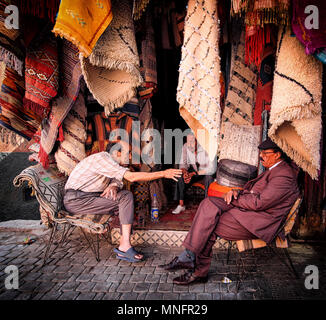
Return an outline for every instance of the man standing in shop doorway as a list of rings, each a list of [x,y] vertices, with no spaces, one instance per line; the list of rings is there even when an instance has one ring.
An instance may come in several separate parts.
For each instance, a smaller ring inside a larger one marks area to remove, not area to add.
[[[209,160],[208,156],[204,149],[198,144],[194,135],[191,133],[187,135],[187,140],[182,149],[180,165],[179,168],[182,170],[183,174],[178,180],[175,191],[174,200],[180,201],[178,205],[172,212],[174,214],[179,214],[186,209],[184,202],[185,195],[185,191],[187,187],[196,182],[202,181],[205,187],[205,197],[207,197],[207,193],[209,185],[213,182],[214,178],[213,175],[215,172],[215,167],[213,162]]]

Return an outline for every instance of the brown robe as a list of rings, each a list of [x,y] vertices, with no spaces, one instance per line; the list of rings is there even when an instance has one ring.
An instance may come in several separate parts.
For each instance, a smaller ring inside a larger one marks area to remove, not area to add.
[[[271,170],[267,170],[256,178],[250,181],[244,186],[244,190],[240,193],[237,200],[233,199],[230,205],[227,205],[223,199],[219,198],[208,197],[201,202],[188,234],[184,242],[184,246],[196,254],[196,274],[200,276],[206,275],[209,268],[212,252],[212,248],[218,235],[219,236],[231,240],[239,240],[259,238],[268,243],[272,241],[277,230],[286,217],[293,204],[299,195],[299,190],[297,184],[297,171],[284,161]]]

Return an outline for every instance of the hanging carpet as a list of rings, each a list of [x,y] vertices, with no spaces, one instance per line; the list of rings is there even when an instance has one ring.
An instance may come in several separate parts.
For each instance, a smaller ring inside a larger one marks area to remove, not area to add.
[[[322,63],[318,61],[312,56],[306,55],[304,47],[296,38],[291,36],[291,30],[284,27],[279,32],[276,66],[274,76],[273,95],[272,99],[270,120],[271,126],[268,133],[269,137],[300,167],[305,171],[308,172],[313,179],[317,179],[320,166],[321,113],[322,67]]]
[[[136,87],[140,85],[143,81],[139,69],[139,59],[135,37],[134,26],[132,18],[132,2],[128,0],[112,0],[113,18],[111,23],[99,39],[94,48],[91,55],[87,58],[80,56],[83,75],[87,85],[94,97],[105,109],[105,114],[108,115],[115,109],[123,106],[129,100],[136,95]]]
[[[42,31],[36,40],[31,43],[30,47],[27,48],[25,63],[25,76],[26,90],[24,100],[24,109],[30,110],[39,115],[42,119],[46,117],[50,110],[50,102],[57,94],[59,86],[59,74],[58,51],[57,39],[50,32]]]
[[[3,61],[6,65],[8,67],[14,70],[21,76],[23,75],[23,65],[25,52],[24,49],[24,45],[21,33],[21,29],[7,28],[5,24],[5,20],[9,15],[9,13],[5,13],[5,8],[9,5],[13,5],[16,3],[13,1],[7,1],[1,0],[0,3],[0,61]]]
[[[65,38],[73,43],[85,57],[89,56],[98,40],[110,23],[113,17],[110,0],[98,0],[94,1],[84,0],[61,0],[59,11],[53,31],[55,34]]]
[[[178,85],[177,90],[177,98],[180,114],[194,133],[199,143],[205,150],[211,160],[216,156],[221,113],[220,106],[220,75],[219,36],[219,21],[217,11],[217,1],[203,1],[189,0],[188,4],[187,15],[185,21],[184,42],[182,48],[182,55],[180,64]]]
[[[253,120],[254,113],[253,106],[255,106],[257,82],[257,68],[253,65],[247,66],[245,63],[245,35],[243,30],[239,42],[233,51],[231,59],[232,68],[224,110],[222,117],[221,132],[221,137],[223,140],[224,127],[224,123],[229,122],[239,125],[252,125],[254,121]]]
[[[49,164],[49,161],[48,157],[52,150],[57,139],[60,141],[64,140],[62,125],[64,120],[75,103],[79,93],[80,85],[80,81],[82,77],[80,65],[78,49],[71,43],[63,38],[63,43],[59,61],[61,61],[62,71],[62,94],[52,101],[51,110],[48,118],[44,119],[42,123],[41,139],[40,144],[39,158],[43,166],[47,168]]]

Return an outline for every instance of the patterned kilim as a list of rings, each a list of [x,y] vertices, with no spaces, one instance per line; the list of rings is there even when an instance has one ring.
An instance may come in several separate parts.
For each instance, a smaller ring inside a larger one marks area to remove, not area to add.
[[[113,16],[112,22],[99,39],[88,59],[80,55],[82,70],[87,86],[94,97],[105,109],[105,113],[107,116],[117,108],[121,107],[129,100],[136,95],[136,89],[143,81],[139,69],[139,60],[132,17],[132,2],[128,0],[112,0]]]
[[[56,23],[53,30],[55,34],[65,38],[73,43],[85,57],[88,57],[91,53],[95,45],[112,20],[113,15],[112,13],[110,0],[96,0],[92,1],[86,0],[61,0],[58,15],[56,19]]]
[[[224,112],[223,111],[222,120],[221,137],[223,140],[224,127],[224,123],[229,122],[240,125],[253,125],[253,107],[255,104],[257,81],[257,69],[254,65],[246,66],[245,59],[244,30],[241,35],[240,40],[234,54],[231,58],[233,67],[232,68]]]
[[[224,137],[221,141],[219,147],[220,152],[219,159],[228,159],[242,162],[254,166],[258,166],[258,162],[259,154],[258,146],[261,141],[261,126],[243,125],[237,125],[231,122],[225,122],[224,127]]]
[[[149,209],[150,205],[150,199],[149,186],[149,182],[136,182],[131,185],[131,190],[134,196],[135,206],[135,213],[138,214],[147,204]]]
[[[23,75],[24,48],[24,47],[21,35],[21,29],[7,28],[5,24],[5,21],[9,13],[5,13],[6,7],[10,5],[15,5],[15,1],[1,0],[0,3],[0,61],[4,61],[6,65],[10,68],[14,70],[21,76]]]
[[[0,91],[0,125],[14,132],[27,139],[31,139],[39,127],[41,120],[37,115],[30,111],[23,109],[23,99],[25,87],[24,84],[24,77],[20,76],[17,72],[9,67],[6,67],[5,73],[5,77],[2,83]]]
[[[24,108],[27,110],[31,110],[39,115],[42,119],[45,118],[50,110],[50,100],[56,96],[59,85],[59,72],[58,55],[57,42],[53,34],[49,33],[41,33],[40,38],[31,45],[27,50],[25,62],[25,77],[26,89],[24,103]]]
[[[63,141],[62,123],[73,106],[78,96],[80,87],[80,80],[82,76],[81,71],[77,48],[72,44],[66,40],[63,40],[62,55],[59,60],[62,62],[62,84],[63,94],[52,101],[52,109],[48,118],[43,122],[43,126],[41,134],[41,140],[39,156],[41,163],[46,169],[49,165],[48,160],[48,156],[51,152],[57,139],[58,133],[59,131],[59,140]]]
[[[44,170],[42,166],[39,163],[38,165],[29,167],[25,169],[18,175],[14,178],[13,183],[16,187],[20,187],[25,180],[31,185],[35,191],[36,197],[40,205],[41,211],[41,219],[45,225],[49,225],[51,221],[55,215],[62,207],[62,193],[67,179],[64,175],[60,173],[56,167],[51,167],[47,170]],[[47,214],[51,214],[48,218]]]
[[[136,130],[132,131],[133,118],[129,116],[124,113],[114,113],[107,117],[103,112],[100,114],[96,114],[90,117],[87,117],[87,130],[86,151],[87,155],[93,154],[98,152],[105,151],[108,143],[110,139],[110,134],[113,130],[118,129],[125,129],[129,136],[130,146],[132,142],[131,138],[133,134],[139,141],[139,135]]]
[[[60,143],[60,145],[55,155],[57,166],[59,170],[67,175],[69,175],[78,163],[86,157],[85,147],[86,135],[86,117],[87,111],[85,105],[84,98],[82,90],[81,90],[75,104],[74,105],[69,112],[63,123],[64,141]]]
[[[188,3],[187,15],[185,21],[185,25],[184,42],[182,48],[182,55],[179,72],[179,79],[177,91],[177,100],[180,105],[179,110],[181,115],[195,134],[198,141],[208,154],[211,161],[215,156],[217,151],[218,137],[220,125],[220,79],[219,75],[220,71],[219,40],[219,26],[217,1],[208,1],[190,0]]]
[[[141,42],[140,63],[140,68],[141,74],[145,82],[138,90],[139,94],[142,99],[147,99],[152,97],[157,88],[157,75],[156,56],[155,45],[154,30],[152,24],[152,17],[150,12],[147,12],[145,17],[146,29],[144,38]]]
[[[322,63],[317,60],[312,56],[306,54],[303,46],[296,38],[291,36],[291,30],[284,27],[279,32],[279,36],[276,63],[276,68],[274,74],[273,96],[272,99],[270,120],[271,126],[268,133],[269,137],[299,166],[305,171],[314,179],[318,179],[318,172],[320,168],[320,144],[322,127],[321,123],[322,73]]]

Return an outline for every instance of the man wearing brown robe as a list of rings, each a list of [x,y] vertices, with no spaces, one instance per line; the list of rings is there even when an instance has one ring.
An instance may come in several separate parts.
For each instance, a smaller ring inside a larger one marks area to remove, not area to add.
[[[272,241],[279,227],[286,217],[290,209],[299,195],[299,190],[297,184],[297,171],[283,160],[281,150],[269,138],[259,145],[261,162],[267,170],[256,178],[248,182],[240,192],[233,190],[225,194],[224,198],[208,197],[201,202],[183,246],[187,249],[169,263],[160,267],[171,272],[180,269],[193,269],[174,279],[174,283],[182,285],[199,282],[206,282],[212,256],[212,248],[218,236],[227,240],[242,240],[259,238],[268,243]]]

